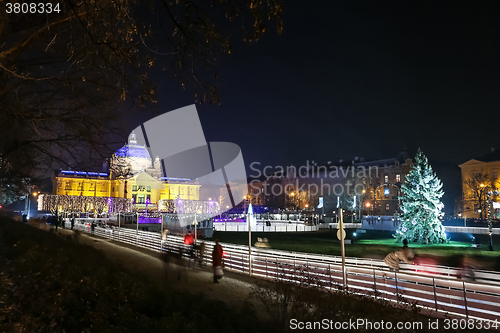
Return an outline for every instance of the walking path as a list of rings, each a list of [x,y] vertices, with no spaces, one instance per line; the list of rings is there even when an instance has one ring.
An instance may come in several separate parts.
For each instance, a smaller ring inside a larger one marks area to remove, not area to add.
[[[213,283],[213,275],[211,267],[203,268],[189,269],[186,267],[177,267],[181,272],[182,279],[178,282],[174,277],[166,277],[165,264],[160,258],[159,253],[127,245],[84,233],[80,233],[79,242],[81,244],[89,245],[104,252],[107,258],[112,261],[119,263],[129,270],[139,272],[146,275],[159,284],[168,283],[178,289],[186,290],[194,294],[203,294],[208,298],[222,301],[231,306],[242,306],[243,302],[247,301],[253,304],[259,316],[267,319],[267,315],[263,309],[262,304],[254,298],[250,298],[251,288],[258,279],[252,277],[225,271],[225,275],[218,285]],[[73,235],[73,231],[66,229],[59,228],[57,232],[62,235]],[[170,270],[169,273],[176,274],[175,271]]]

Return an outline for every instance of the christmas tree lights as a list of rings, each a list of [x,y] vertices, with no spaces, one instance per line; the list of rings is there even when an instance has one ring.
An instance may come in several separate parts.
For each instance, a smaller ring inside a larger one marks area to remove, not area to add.
[[[406,177],[405,183],[402,186],[403,195],[401,196],[403,213],[402,218],[402,222],[395,236],[398,242],[406,239],[410,242],[415,242],[421,244],[428,244],[445,243],[448,241],[446,237],[445,230],[439,218],[443,215],[442,210],[444,206],[440,200],[444,193],[442,189],[442,183],[434,172],[423,152],[419,149],[415,158],[415,164]]]

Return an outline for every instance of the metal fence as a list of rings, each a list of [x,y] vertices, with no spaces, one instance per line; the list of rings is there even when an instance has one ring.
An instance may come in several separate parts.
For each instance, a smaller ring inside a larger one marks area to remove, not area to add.
[[[426,266],[402,265],[400,272],[389,271],[381,260],[358,258],[346,258],[346,270],[347,284],[343,287],[343,278],[341,257],[315,254],[311,254],[252,247],[252,256],[248,252],[248,246],[221,243],[225,252],[224,261],[224,269],[267,279],[276,279],[297,282],[303,281],[306,274],[309,281],[314,281],[325,288],[347,290],[351,292],[396,302],[416,303],[420,306],[455,315],[463,316],[467,319],[486,320],[496,320],[500,315],[500,273],[488,271],[476,271],[476,278],[483,282],[469,282],[457,280],[456,269],[443,266]],[[158,252],[170,251],[187,255],[182,237],[169,235],[167,240],[162,240],[159,233],[118,228],[106,229],[95,226],[94,235]],[[211,253],[215,242],[205,241],[206,247],[204,257],[206,264],[211,265]],[[75,229],[91,233],[90,227],[83,224],[75,224]],[[66,226],[70,228],[70,223],[66,221]]]
[[[295,221],[269,221],[269,223],[265,223],[268,221],[262,220],[258,220],[256,228],[251,231],[258,232],[304,232],[317,231],[319,227],[316,225],[305,225],[302,221],[302,223]],[[248,232],[248,225],[244,222],[214,222],[213,224],[215,231]]]
[[[445,226],[445,231],[451,233],[460,233],[481,234],[488,234],[489,232],[489,228],[485,227],[463,227]],[[500,235],[500,229],[496,228],[492,228],[492,234]]]

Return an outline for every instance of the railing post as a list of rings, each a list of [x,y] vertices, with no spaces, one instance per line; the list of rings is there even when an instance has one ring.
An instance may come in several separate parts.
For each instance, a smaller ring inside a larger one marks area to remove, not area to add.
[[[331,269],[331,264],[328,264],[328,269],[329,279],[330,291],[332,288],[332,284]]]
[[[294,263],[293,270],[294,274],[296,270],[296,262],[294,258]]]
[[[345,292],[349,291],[348,290],[348,270],[346,266],[344,271],[345,273]]]
[[[268,278],[268,261],[267,263],[268,260],[266,255],[266,278]]]
[[[436,289],[435,278],[433,278],[433,288],[434,292],[435,308],[437,312],[438,310],[438,305],[437,300]]]
[[[467,299],[466,294],[465,281],[463,281],[463,292],[464,296],[463,296],[464,298],[466,318],[468,321],[468,314]]]
[[[399,302],[399,294],[398,285],[397,272],[395,272],[395,279],[396,295],[396,300],[398,304]]]
[[[375,300],[377,297],[377,293],[376,278],[376,274],[375,269],[373,269],[374,285],[374,290]]]
[[[307,260],[306,262],[306,267],[308,278],[308,284],[310,281],[310,277],[309,264]]]

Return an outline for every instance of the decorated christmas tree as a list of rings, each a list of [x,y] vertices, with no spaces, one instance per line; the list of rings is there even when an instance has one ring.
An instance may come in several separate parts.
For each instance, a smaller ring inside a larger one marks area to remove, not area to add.
[[[442,184],[429,164],[427,158],[419,148],[415,158],[415,164],[409,172],[401,189],[403,194],[400,198],[402,201],[402,208],[403,212],[402,219],[399,229],[396,234],[397,242],[407,238],[408,242],[416,242],[422,244],[427,244],[444,243],[448,241],[445,234],[445,230],[439,218],[443,215],[442,210],[444,206],[440,200],[444,193],[442,189]]]

